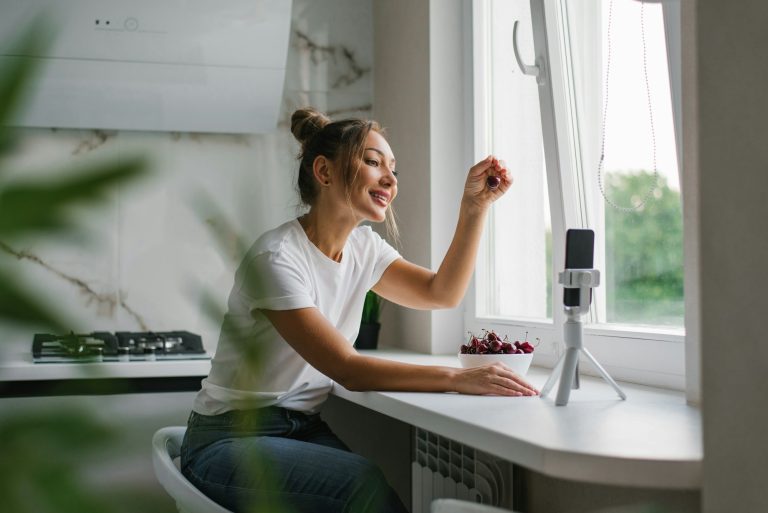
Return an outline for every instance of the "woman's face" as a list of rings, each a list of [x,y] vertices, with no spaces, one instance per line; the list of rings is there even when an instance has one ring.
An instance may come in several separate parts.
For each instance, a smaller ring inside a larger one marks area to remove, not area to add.
[[[385,138],[379,133],[371,131],[368,135],[365,143],[362,162],[356,178],[351,187],[351,204],[360,221],[384,222],[387,209],[397,194],[397,181],[395,167],[395,159],[391,149]]]

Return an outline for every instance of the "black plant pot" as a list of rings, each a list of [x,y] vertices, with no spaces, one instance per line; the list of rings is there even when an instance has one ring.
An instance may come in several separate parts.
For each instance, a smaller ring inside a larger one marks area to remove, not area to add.
[[[380,323],[361,323],[360,330],[358,336],[353,346],[358,349],[377,349],[378,337],[381,325]]]

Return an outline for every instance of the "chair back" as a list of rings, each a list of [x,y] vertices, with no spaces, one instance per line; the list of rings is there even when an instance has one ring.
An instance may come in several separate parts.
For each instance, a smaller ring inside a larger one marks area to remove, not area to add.
[[[165,490],[175,500],[179,513],[232,513],[213,501],[197,489],[181,472],[175,461],[179,457],[182,441],[186,430],[185,426],[170,426],[161,428],[154,434],[152,442],[153,448],[152,460],[156,477]]]

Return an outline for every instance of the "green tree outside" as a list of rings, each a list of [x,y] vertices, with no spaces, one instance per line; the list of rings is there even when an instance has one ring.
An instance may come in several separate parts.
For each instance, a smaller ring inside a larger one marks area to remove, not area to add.
[[[634,212],[626,212],[607,206],[605,211],[606,259],[605,279],[607,298],[607,322],[682,326],[684,313],[683,274],[683,248],[682,214],[680,193],[670,188],[663,177],[659,177],[658,185],[646,203]],[[647,171],[606,174],[606,194],[616,205],[637,205],[654,185],[655,175]]]

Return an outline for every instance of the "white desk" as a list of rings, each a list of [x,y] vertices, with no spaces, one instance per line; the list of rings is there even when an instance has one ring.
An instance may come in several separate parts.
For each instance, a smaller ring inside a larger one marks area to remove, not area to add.
[[[450,394],[392,392],[351,392],[337,385],[332,392],[343,399],[454,440],[549,476],[593,483],[665,489],[698,489],[701,481],[702,446],[700,411],[686,404],[682,393],[620,383],[629,398],[622,402],[609,385],[596,378],[582,377],[581,389],[572,391],[569,405],[556,408],[552,395],[544,399],[537,397],[515,398]],[[379,350],[365,354],[416,364],[458,366],[458,358]],[[550,370],[532,367],[528,376],[530,382],[541,389],[549,374]]]

